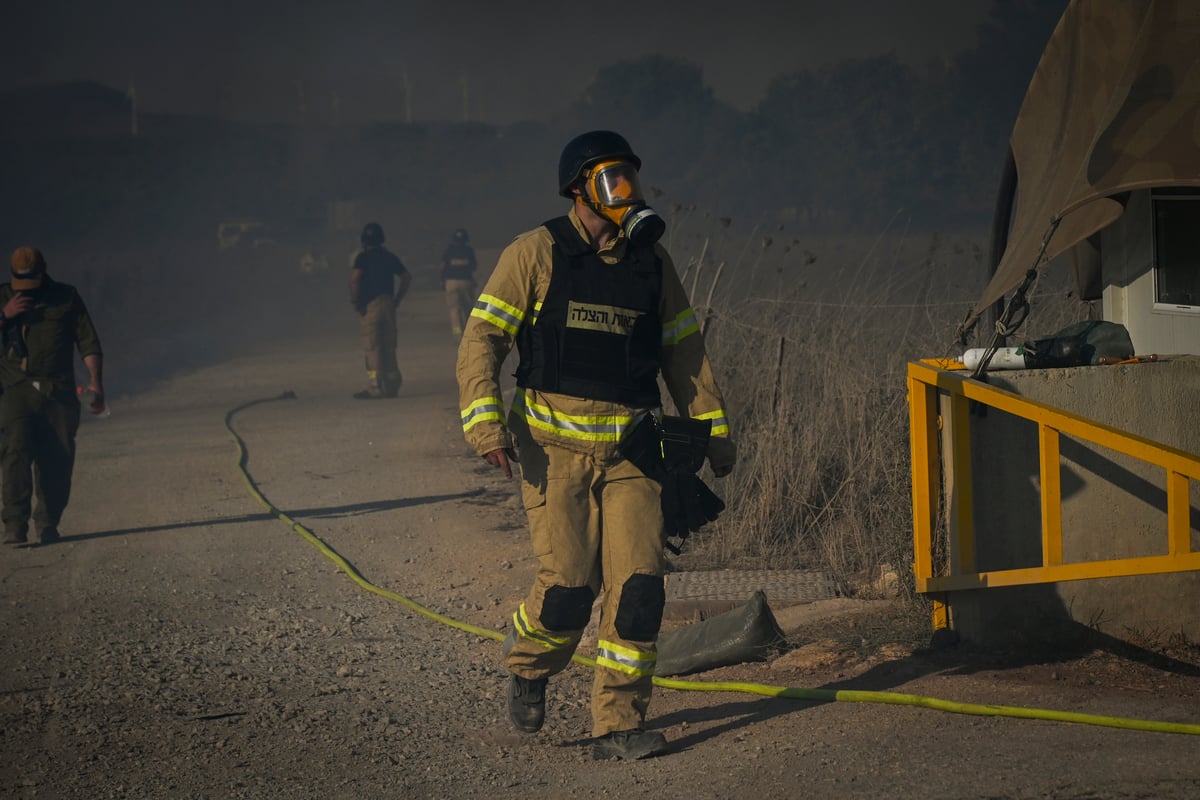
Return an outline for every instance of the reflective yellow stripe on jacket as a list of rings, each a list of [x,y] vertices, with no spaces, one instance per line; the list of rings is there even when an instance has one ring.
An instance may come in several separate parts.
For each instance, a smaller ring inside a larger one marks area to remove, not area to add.
[[[597,665],[628,674],[643,677],[653,676],[656,662],[656,653],[652,651],[642,651],[634,649],[605,640],[599,640],[597,644]]]
[[[503,421],[503,405],[500,397],[488,397],[477,400],[461,412],[463,429],[464,433],[481,422],[488,420]]]
[[[533,401],[530,391],[516,395],[516,402],[524,405],[524,417],[530,427],[568,438],[596,442],[617,442],[638,417],[631,415],[573,415],[564,413]]]
[[[691,335],[699,332],[699,326],[693,310],[688,306],[673,319],[663,323],[662,330],[662,345],[669,346],[677,344]]]
[[[509,334],[515,336],[526,317],[525,312],[506,302],[492,295],[482,294],[477,299],[470,315],[479,318],[500,328]],[[529,321],[531,325],[536,322],[538,312],[542,305],[541,301],[537,301],[534,306],[533,312]]]
[[[712,420],[711,436],[728,436],[730,431],[726,413],[722,408],[718,410],[697,415],[693,418],[700,420]]]
[[[480,294],[471,313],[471,317],[477,317],[498,327],[511,335],[515,336],[526,316],[524,311],[492,295],[486,294]]]

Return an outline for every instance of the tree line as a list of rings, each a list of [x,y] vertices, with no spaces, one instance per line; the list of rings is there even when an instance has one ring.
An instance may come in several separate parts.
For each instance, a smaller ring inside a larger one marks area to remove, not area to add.
[[[92,85],[71,90],[87,97],[86,117],[40,114],[41,128],[6,128],[0,140],[9,157],[0,162],[0,182],[11,188],[0,202],[10,231],[23,231],[24,239],[209,236],[219,220],[234,216],[264,218],[296,231],[316,232],[328,223],[326,208],[339,199],[396,215],[410,236],[438,241],[460,224],[498,242],[556,212],[556,158],[563,143],[578,132],[597,127],[617,128],[631,140],[646,162],[644,178],[664,212],[696,204],[720,214],[785,221],[799,230],[877,230],[899,216],[916,228],[939,230],[982,226],[989,218],[1009,133],[1038,57],[1065,3],[1061,0],[1016,0],[997,6],[979,31],[976,47],[948,61],[913,66],[887,54],[776,77],[757,106],[742,112],[717,100],[698,66],[659,56],[603,66],[573,104],[549,119],[498,126],[481,123],[413,124],[386,120],[352,127],[252,124],[177,116],[143,117],[136,139],[125,129],[129,102],[124,93]],[[95,123],[107,113],[112,124]]]

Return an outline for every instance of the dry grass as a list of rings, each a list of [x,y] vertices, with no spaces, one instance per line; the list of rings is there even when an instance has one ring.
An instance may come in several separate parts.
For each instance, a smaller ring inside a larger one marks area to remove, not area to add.
[[[970,239],[907,235],[862,242],[794,240],[786,252],[771,255],[771,237],[759,237],[754,247],[742,247],[731,263],[714,259],[707,239],[684,264],[684,283],[703,322],[708,348],[732,416],[740,458],[733,476],[713,484],[730,506],[721,520],[690,539],[691,563],[723,567],[820,568],[829,571],[845,595],[869,593],[872,580],[891,567],[900,578],[900,594],[912,597],[912,506],[905,373],[908,360],[962,354],[953,343],[955,327],[981,288],[983,248]],[[1042,294],[1046,305],[1060,305],[1066,290]]]

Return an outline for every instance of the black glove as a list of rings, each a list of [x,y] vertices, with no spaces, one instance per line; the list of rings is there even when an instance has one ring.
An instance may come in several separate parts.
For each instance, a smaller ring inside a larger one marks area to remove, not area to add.
[[[709,522],[717,519],[726,506],[703,482],[695,473],[703,463],[711,422],[671,417],[664,418],[661,425],[648,415],[628,432],[618,445],[619,452],[646,475],[661,485],[661,501],[665,535],[683,540]],[[677,555],[681,550],[667,542],[666,548]]]
[[[671,471],[666,474],[662,483],[662,506],[666,535],[686,539],[691,532],[697,531],[707,523],[716,520],[726,505],[703,483],[697,475],[687,472]]]
[[[688,522],[683,493],[680,489],[681,479],[688,477],[677,473],[668,473],[661,484],[661,505],[663,516],[664,529],[666,537],[679,537],[684,540],[691,532]]]

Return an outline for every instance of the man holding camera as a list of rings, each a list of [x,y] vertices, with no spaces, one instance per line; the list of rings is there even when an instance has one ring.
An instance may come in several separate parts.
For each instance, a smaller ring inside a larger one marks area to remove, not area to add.
[[[58,525],[69,500],[81,406],[75,386],[74,351],[77,347],[87,370],[91,413],[100,413],[106,407],[102,378],[102,354],[99,338],[82,299],[74,287],[52,280],[46,273],[44,254],[29,246],[15,250],[11,260],[12,282],[0,284],[0,389],[0,427],[4,428],[0,456],[3,506],[4,544],[20,546],[28,544],[29,521],[32,516],[40,545],[50,544],[59,539]],[[37,508],[30,508],[36,492]]]

